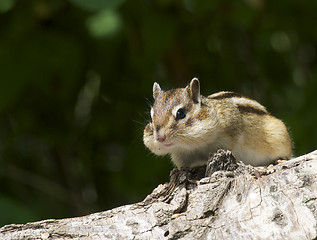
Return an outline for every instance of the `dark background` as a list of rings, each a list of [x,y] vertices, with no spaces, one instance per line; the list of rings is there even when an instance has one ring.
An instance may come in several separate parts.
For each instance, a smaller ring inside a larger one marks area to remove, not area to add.
[[[156,80],[165,89],[184,86],[194,77],[200,78],[202,94],[206,95],[222,90],[232,90],[254,98],[266,106],[271,113],[284,120],[291,131],[295,144],[295,155],[304,154],[316,149],[317,138],[316,61],[317,29],[317,1],[275,1],[253,0],[236,1],[156,0],[88,0],[0,0],[0,214],[0,226],[11,223],[23,223],[42,219],[78,216],[104,210],[142,200],[158,184],[167,181],[172,165],[167,158],[155,157],[146,150],[142,141],[142,131],[148,119],[149,106],[152,101],[152,85]]]

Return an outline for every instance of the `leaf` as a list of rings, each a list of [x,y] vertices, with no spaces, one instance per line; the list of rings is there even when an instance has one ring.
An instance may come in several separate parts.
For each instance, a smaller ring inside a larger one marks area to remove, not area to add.
[[[111,9],[107,9],[97,13],[91,17],[87,20],[87,27],[89,31],[92,36],[97,38],[110,36],[117,32],[120,28],[121,24],[121,19],[117,11]]]

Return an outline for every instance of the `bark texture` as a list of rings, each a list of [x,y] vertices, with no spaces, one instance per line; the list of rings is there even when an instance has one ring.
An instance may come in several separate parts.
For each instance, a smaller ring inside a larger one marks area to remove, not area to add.
[[[231,161],[228,165],[222,162],[221,166],[228,166],[224,168],[217,166],[214,161],[210,161],[207,170],[207,177],[201,178],[201,174],[188,170],[174,170],[171,174],[171,182],[159,185],[143,202],[120,207],[107,211],[80,217],[65,219],[53,219],[19,225],[15,224],[5,226],[0,229],[0,239],[133,239],[317,239],[317,150],[311,153],[274,166],[266,167],[253,167]]]

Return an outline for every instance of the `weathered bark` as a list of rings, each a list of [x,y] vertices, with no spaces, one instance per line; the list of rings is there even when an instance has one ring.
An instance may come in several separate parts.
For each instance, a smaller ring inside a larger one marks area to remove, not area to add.
[[[296,239],[317,239],[317,150],[311,153],[271,167],[260,167],[256,168],[239,163],[231,165],[224,170],[220,170],[211,162],[208,174],[212,176],[200,179],[191,172],[173,170],[171,177],[171,184],[160,185],[142,202],[117,208],[107,211],[76,218],[47,220],[20,225],[12,224],[0,228],[0,239],[141,239]]]

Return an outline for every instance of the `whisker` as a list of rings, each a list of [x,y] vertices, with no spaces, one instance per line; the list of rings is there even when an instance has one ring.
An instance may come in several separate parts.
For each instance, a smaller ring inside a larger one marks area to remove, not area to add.
[[[132,119],[132,121],[141,125],[146,126],[147,124],[148,123],[143,123],[136,120]]]
[[[152,108],[153,104],[153,101],[148,99],[148,98],[145,97],[144,99],[145,99],[149,107]]]

